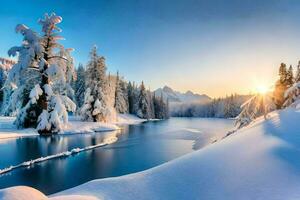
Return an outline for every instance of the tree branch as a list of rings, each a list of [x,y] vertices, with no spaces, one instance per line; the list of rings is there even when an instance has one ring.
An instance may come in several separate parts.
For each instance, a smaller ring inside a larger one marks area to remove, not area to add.
[[[47,59],[59,58],[62,59],[66,61],[70,61],[69,60],[63,57],[59,56],[52,56]]]

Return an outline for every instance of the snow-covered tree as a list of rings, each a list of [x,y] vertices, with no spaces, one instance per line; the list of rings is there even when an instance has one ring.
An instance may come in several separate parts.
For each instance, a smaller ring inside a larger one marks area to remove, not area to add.
[[[162,94],[160,97],[156,97],[154,92],[152,99],[154,100],[152,100],[154,105],[154,111],[156,120],[157,119],[165,119],[169,118],[168,100],[167,102],[164,101],[163,96]]]
[[[75,111],[76,106],[67,95],[66,90],[68,83],[67,70],[73,71],[70,61],[71,56],[66,56],[62,52],[66,53],[67,50],[61,45],[57,41],[63,38],[57,34],[61,31],[56,25],[62,22],[62,18],[53,13],[52,15],[45,14],[44,19],[40,19],[39,23],[42,27],[42,36],[32,30],[23,24],[16,25],[16,32],[21,33],[24,37],[23,42],[21,46],[13,47],[7,52],[11,56],[16,56],[18,53],[18,63],[13,66],[9,73],[6,85],[14,85],[15,87],[10,100],[10,104],[19,108],[15,123],[19,127],[36,127],[40,134],[49,134],[59,132],[63,126],[63,123],[68,123],[68,118],[67,111]],[[57,83],[61,85],[57,89]]]
[[[281,109],[285,100],[284,95],[284,93],[288,86],[287,75],[288,77],[288,72],[284,63],[281,63],[280,67],[279,68],[279,79],[276,83],[275,85],[275,89],[273,94],[274,98],[274,102],[276,106],[277,109]]]
[[[236,102],[233,94],[229,97],[225,98],[224,103],[224,117],[227,118],[232,118],[237,116],[240,112],[240,110],[238,106],[237,107],[237,102]]]
[[[75,102],[76,100],[77,105],[79,108],[83,105],[84,101],[85,83],[85,69],[82,64],[79,64],[78,68],[76,70],[76,78],[74,84]]]
[[[149,114],[150,118],[154,119],[155,117],[155,108],[153,99],[153,95],[150,89],[150,87],[147,92],[149,105]]]
[[[300,61],[299,61],[297,66],[297,70],[295,76],[295,80],[294,81],[295,83],[300,82]]]
[[[300,107],[300,82],[295,83],[292,87],[288,88],[285,92],[285,99],[286,99],[283,105],[285,107],[296,107],[298,110]]]
[[[8,88],[5,88],[5,82],[6,82],[9,71],[11,69],[12,65],[17,64],[13,61],[8,59],[2,58],[0,58],[0,99],[2,114],[5,107],[7,107],[7,99],[8,101],[11,93],[11,90],[8,90]]]
[[[128,95],[128,101],[129,113],[132,114],[137,114],[139,106],[139,90],[134,82],[133,83],[129,82],[127,87]]]
[[[291,87],[293,84],[294,82],[293,69],[291,64],[287,72],[286,77],[286,83],[285,83],[287,88]]]
[[[129,81],[128,85],[127,86],[127,90],[128,94],[127,92],[128,100],[128,107],[129,113],[133,114],[133,108],[135,103],[134,92],[134,88],[131,82]]]
[[[115,97],[114,106],[117,112],[120,113],[127,113],[129,108],[128,107],[128,96],[127,85],[125,81],[121,78],[119,77],[119,73],[117,72],[116,82],[115,91]]]
[[[147,92],[145,86],[144,87],[144,83],[143,81],[140,87],[139,95],[138,100],[138,107],[137,116],[144,119],[150,119],[149,109],[149,105]]]
[[[243,104],[241,106],[242,110],[240,114],[238,116],[235,123],[236,127],[239,128],[246,126],[256,118],[261,116],[264,115],[265,120],[267,116],[267,115],[270,111],[275,110],[275,106],[271,92],[263,95],[262,94],[258,94],[254,95],[248,100]]]
[[[83,121],[106,122],[115,120],[116,116],[115,115],[115,111],[109,102],[107,91],[107,85],[108,87],[106,73],[105,57],[97,55],[97,48],[98,47],[94,46],[90,54],[90,60],[87,66],[86,73],[86,90],[85,94],[84,103],[80,111]]]

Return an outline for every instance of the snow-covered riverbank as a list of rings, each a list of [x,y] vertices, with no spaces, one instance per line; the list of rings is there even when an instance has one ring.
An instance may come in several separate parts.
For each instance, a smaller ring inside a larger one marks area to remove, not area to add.
[[[150,199],[200,199],[244,199],[300,199],[300,161],[299,157],[300,147],[300,134],[299,130],[300,112],[292,109],[287,109],[277,112],[271,113],[269,119],[265,121],[261,118],[257,120],[252,124],[221,141],[217,142],[197,151],[157,167],[141,172],[120,177],[95,180],[68,190],[53,195],[48,199]],[[19,189],[8,189],[0,191],[0,198],[8,197],[24,190],[24,188]],[[43,195],[36,198],[32,197],[31,199],[47,199]],[[26,188],[27,191],[32,189]]]
[[[299,163],[300,137],[299,126],[300,116],[300,112],[291,109],[270,113],[270,118],[266,121],[259,119],[250,126],[239,131],[235,134],[221,141],[188,155],[165,164],[143,172],[117,178],[111,178],[92,181],[82,185],[55,195],[88,195],[104,199],[197,199],[201,196],[201,199],[300,199],[300,167]]]
[[[119,114],[118,117],[118,121],[115,123],[88,122],[83,122],[77,117],[70,117],[69,119],[69,123],[64,127],[62,132],[59,134],[88,133],[94,132],[109,131],[116,130],[120,129],[119,125],[128,124],[135,124],[140,123],[146,121],[143,119],[141,119],[133,115],[127,114]],[[37,131],[36,130],[31,128],[25,129],[17,129],[15,125],[13,123],[15,119],[14,117],[5,117],[1,116],[0,119],[0,139],[13,138],[19,137],[34,136],[38,135]]]

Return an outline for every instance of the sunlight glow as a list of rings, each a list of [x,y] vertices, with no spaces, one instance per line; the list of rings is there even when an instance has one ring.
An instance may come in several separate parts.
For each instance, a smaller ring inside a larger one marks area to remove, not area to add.
[[[256,91],[260,94],[266,94],[269,90],[269,88],[267,86],[263,85],[259,85],[256,89]]]

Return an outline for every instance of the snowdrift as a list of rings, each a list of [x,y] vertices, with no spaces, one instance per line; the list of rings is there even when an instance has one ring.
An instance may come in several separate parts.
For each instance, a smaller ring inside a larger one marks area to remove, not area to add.
[[[64,126],[60,134],[66,134],[87,133],[100,132],[109,131],[113,131],[121,128],[117,125],[133,124],[137,124],[146,121],[146,120],[137,117],[131,114],[119,114],[118,117],[117,122],[113,123],[90,122],[85,122],[81,121],[79,117],[74,116],[70,116],[68,124]],[[39,135],[36,130],[32,128],[22,129],[17,129],[15,125],[14,126],[15,117],[6,117],[0,116],[0,139],[15,138],[20,137],[33,136],[37,136]]]
[[[55,198],[62,199],[66,198],[70,195],[85,196],[89,198],[125,200],[138,199],[150,200],[159,199],[169,200],[180,199],[207,199],[211,200],[228,199],[246,200],[261,199],[275,200],[290,199],[300,199],[300,131],[299,127],[300,117],[300,112],[292,109],[288,109],[271,113],[268,120],[259,119],[247,127],[242,129],[222,140],[197,151],[162,165],[145,171],[120,177],[95,180],[68,190],[53,195],[48,199]],[[0,191],[1,197],[8,189]]]

